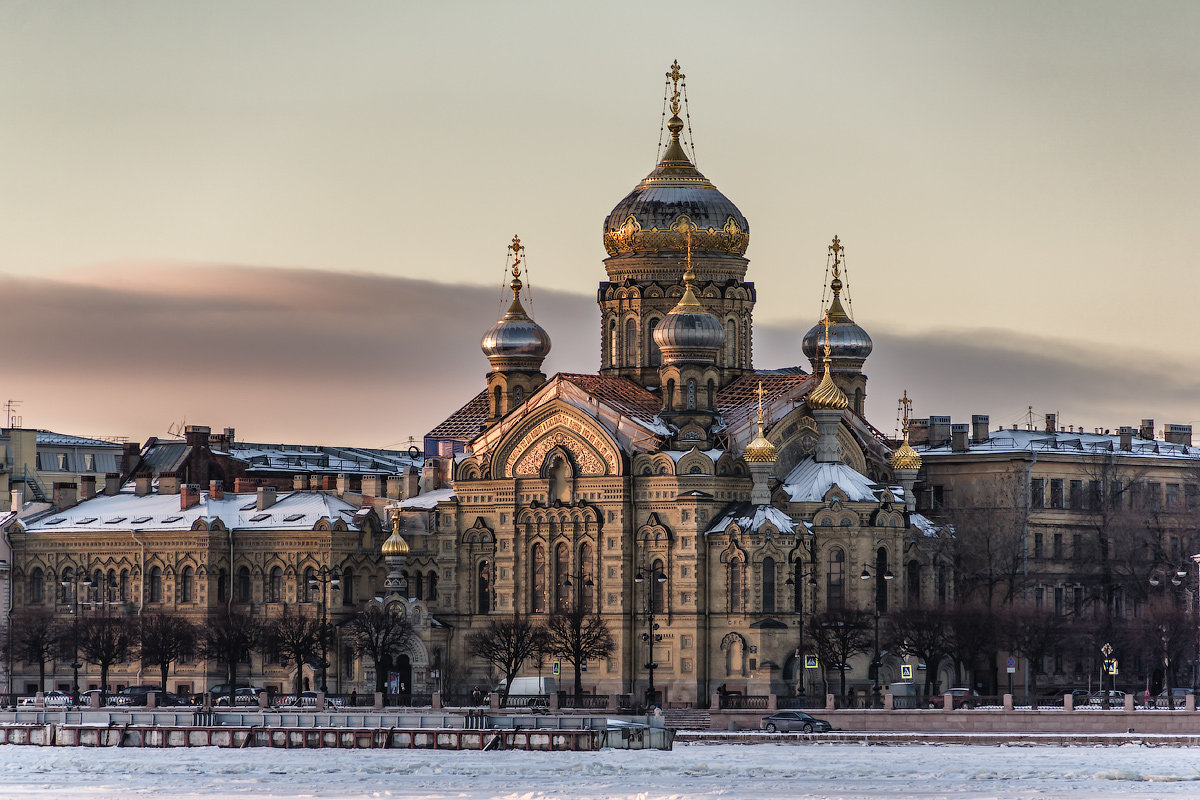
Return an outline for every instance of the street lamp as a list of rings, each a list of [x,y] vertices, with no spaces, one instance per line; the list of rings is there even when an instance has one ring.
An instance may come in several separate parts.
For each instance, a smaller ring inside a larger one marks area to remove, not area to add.
[[[654,643],[662,639],[661,634],[656,633],[660,626],[654,621],[654,596],[655,588],[666,582],[668,577],[657,567],[650,570],[639,569],[635,576],[635,583],[641,584],[647,582],[646,605],[648,631],[641,636],[642,640],[648,644],[648,659],[644,666],[648,673],[648,686],[646,694],[646,705],[650,706],[654,704],[657,698],[654,681],[654,673],[658,665],[654,660]]]
[[[339,590],[341,583],[340,572],[337,567],[331,568],[323,564],[318,571],[313,572],[308,584],[310,591],[319,591],[319,599],[322,623],[320,636],[321,644],[321,662],[320,691],[327,694],[327,670],[329,665],[327,649],[328,641],[328,623],[327,614],[328,610],[327,593],[331,587],[334,591]]]
[[[816,610],[816,588],[818,584],[815,574],[815,561],[811,561],[806,570],[802,561],[796,558],[793,562],[793,574],[803,580],[807,576],[804,582],[811,590],[812,600],[808,608]],[[797,617],[796,623],[800,628],[800,645],[803,645],[803,629],[802,625],[804,607],[802,589],[794,577],[790,576],[785,580],[785,585],[793,589],[794,595],[793,610]],[[796,672],[797,694],[805,692],[805,680],[802,676],[806,675],[807,671],[802,665],[802,654],[799,645],[793,654]]]
[[[1169,647],[1170,632],[1168,624],[1164,621],[1158,627],[1161,637],[1162,650],[1163,682],[1166,692],[1168,709],[1172,711],[1174,707],[1173,682],[1171,678],[1171,667]],[[1171,575],[1169,579],[1171,586],[1177,589],[1181,587],[1188,573],[1184,568],[1177,568]],[[1148,580],[1151,587],[1165,586],[1167,580],[1165,571],[1161,578],[1159,572],[1152,572]]]
[[[880,693],[879,677],[880,659],[879,626],[883,596],[880,591],[880,583],[876,579],[875,586],[874,611],[874,652],[872,666],[873,696],[878,697]],[[865,564],[859,578],[864,581],[869,580],[874,576],[869,565]],[[892,581],[895,577],[884,561],[882,577],[885,582]],[[875,568],[877,574],[880,566],[878,563]]]
[[[81,604],[79,598],[79,593],[81,586],[86,592],[93,584],[89,572],[85,569],[81,574],[79,570],[74,570],[69,578],[64,578],[60,582],[65,594],[70,593],[71,597],[73,619],[72,634],[73,656],[70,666],[73,672],[72,691],[72,704],[78,705],[80,696],[79,677],[79,671],[82,667],[78,653],[79,631],[79,613]]]

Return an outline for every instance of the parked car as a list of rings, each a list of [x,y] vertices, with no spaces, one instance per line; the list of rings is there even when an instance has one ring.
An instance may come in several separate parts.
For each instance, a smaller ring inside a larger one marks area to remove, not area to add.
[[[960,708],[968,709],[978,707],[980,703],[980,695],[975,689],[963,687],[955,687],[946,690],[946,694],[952,695],[953,699],[953,708],[957,709]]]
[[[253,706],[258,704],[258,696],[263,690],[257,687],[242,687],[237,689],[234,704],[240,706]],[[230,699],[227,687],[218,697],[218,693],[214,691],[213,695],[215,704],[219,706],[230,706]]]
[[[1091,704],[1101,704],[1106,694],[1110,706],[1123,706],[1125,701],[1125,692],[1118,690],[1103,690],[1094,692],[1089,699]]]
[[[133,704],[131,699],[117,692],[108,691],[103,693],[98,689],[92,689],[81,693],[80,698],[80,705],[86,707],[91,705],[93,697],[99,697],[101,706],[127,706]]]
[[[769,732],[791,732],[798,731],[806,733],[822,733],[832,731],[832,726],[828,721],[814,717],[806,712],[797,710],[786,710],[777,712],[762,719],[762,727]]]
[[[187,705],[187,701],[172,692],[162,690],[158,685],[139,685],[124,688],[119,695],[127,699],[127,704],[143,706],[148,704],[148,695],[152,692],[157,694],[156,703],[160,707],[164,706]]]
[[[71,705],[71,697],[68,693],[58,690],[53,690],[43,693],[45,707],[65,707]],[[35,696],[24,697],[19,700],[19,705],[24,706],[37,706],[37,700]]]
[[[1161,691],[1156,697],[1154,701],[1154,706],[1158,708],[1167,708],[1170,704],[1177,708],[1181,708],[1185,706],[1187,697],[1194,694],[1194,690],[1190,688],[1175,687],[1171,691],[1170,697],[1173,702],[1169,703],[1167,690]]]

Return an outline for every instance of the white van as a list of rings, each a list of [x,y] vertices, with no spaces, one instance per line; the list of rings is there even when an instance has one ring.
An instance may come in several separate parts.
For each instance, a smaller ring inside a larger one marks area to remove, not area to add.
[[[518,677],[514,679],[508,694],[515,697],[538,696],[548,696],[557,691],[557,683],[555,677],[538,677]],[[496,691],[503,693],[506,682],[502,680]]]

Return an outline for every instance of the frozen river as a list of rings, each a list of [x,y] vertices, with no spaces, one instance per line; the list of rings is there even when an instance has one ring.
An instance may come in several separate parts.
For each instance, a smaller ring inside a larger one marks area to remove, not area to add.
[[[134,750],[0,746],[0,796],[6,800],[61,798],[285,798],[430,798],[536,800],[543,798],[639,798],[707,798],[769,800],[776,798],[884,798],[888,800],[981,798],[1179,798],[1200,796],[1200,750],[1137,746],[1064,748],[1052,747],[790,745],[686,744],[671,752],[606,750],[599,753],[482,753],[474,752],[218,749]]]

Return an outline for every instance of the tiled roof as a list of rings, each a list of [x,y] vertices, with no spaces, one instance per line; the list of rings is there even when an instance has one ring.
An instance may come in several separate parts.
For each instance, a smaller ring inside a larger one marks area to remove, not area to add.
[[[798,399],[816,383],[810,375],[780,370],[750,373],[743,375],[718,392],[717,405],[727,428],[735,429],[756,418],[758,404],[758,385],[761,380],[764,393],[763,402],[766,409],[780,401]]]
[[[461,408],[452,414],[427,434],[425,438],[436,439],[457,439],[465,441],[470,441],[479,435],[483,423],[487,420],[489,412],[489,404],[486,390],[481,392]]]
[[[623,377],[613,377],[588,374],[560,373],[559,377],[576,385],[597,399],[607,404],[625,416],[653,425],[662,405],[660,398],[635,382]]]

